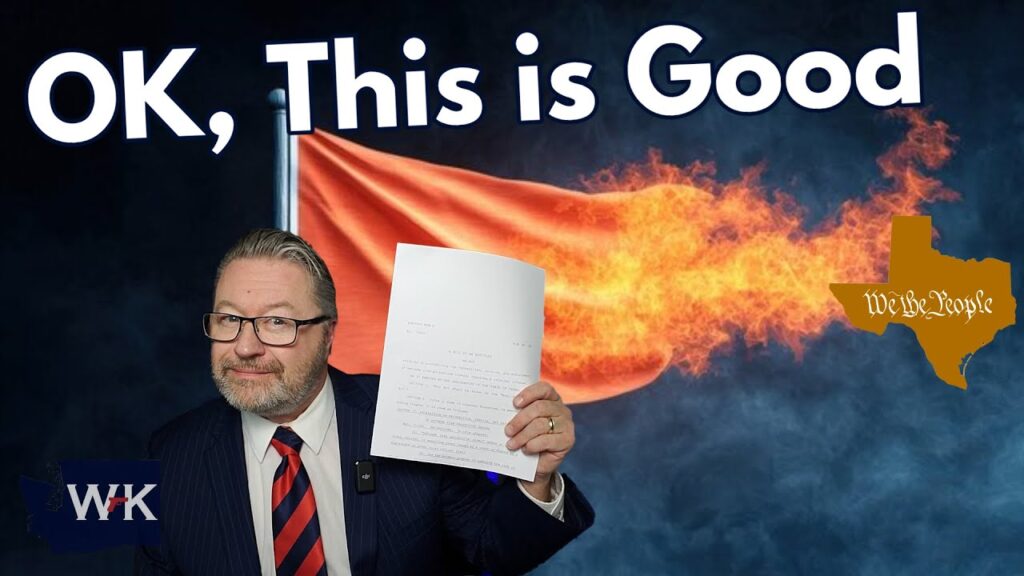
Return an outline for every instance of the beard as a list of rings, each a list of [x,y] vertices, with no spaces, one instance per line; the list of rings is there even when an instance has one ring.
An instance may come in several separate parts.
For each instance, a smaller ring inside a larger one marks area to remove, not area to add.
[[[212,364],[212,376],[219,391],[228,403],[238,410],[253,413],[265,418],[281,417],[292,413],[307,400],[313,390],[323,383],[322,372],[326,365],[329,349],[326,332],[314,355],[307,360],[299,362],[287,370],[278,360],[215,360]],[[236,378],[231,375],[231,369],[266,372],[269,380],[257,381]]]

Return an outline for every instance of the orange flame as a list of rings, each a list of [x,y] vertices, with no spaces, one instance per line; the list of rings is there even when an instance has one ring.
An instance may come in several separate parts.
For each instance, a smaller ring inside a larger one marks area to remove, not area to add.
[[[807,340],[821,334],[830,323],[843,319],[841,307],[828,290],[829,283],[885,281],[892,215],[919,215],[924,204],[959,197],[921,170],[939,168],[951,157],[954,138],[943,121],[930,122],[922,111],[900,110],[889,113],[910,124],[905,138],[877,160],[888,186],[869,190],[867,198],[844,201],[837,213],[812,230],[804,230],[805,211],[790,194],[765,191],[759,182],[763,164],[744,170],[739,180],[723,183],[716,181],[714,163],[696,162],[683,168],[668,164],[652,149],[646,163],[601,171],[582,183],[592,194],[587,202],[567,202],[559,208],[574,219],[598,224],[609,233],[591,239],[586,247],[520,240],[509,253],[548,270],[546,324],[542,371],[546,375],[584,378],[605,373],[657,374],[672,364],[693,376],[708,372],[714,355],[728,350],[738,336],[749,346],[778,341],[790,348],[799,360]],[[643,386],[649,378],[625,382],[598,382],[582,396],[574,395],[569,401],[597,400]]]

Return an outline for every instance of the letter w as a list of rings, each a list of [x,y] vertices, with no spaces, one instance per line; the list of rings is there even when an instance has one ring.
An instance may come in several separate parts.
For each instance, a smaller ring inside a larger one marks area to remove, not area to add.
[[[77,520],[82,521],[86,520],[86,517],[90,504],[96,509],[100,520],[105,521],[108,519],[109,512],[106,505],[107,501],[114,497],[120,484],[113,484],[109,485],[106,499],[101,499],[97,484],[88,484],[84,502],[79,496],[76,484],[68,484],[67,487],[71,497],[72,503],[76,513]]]

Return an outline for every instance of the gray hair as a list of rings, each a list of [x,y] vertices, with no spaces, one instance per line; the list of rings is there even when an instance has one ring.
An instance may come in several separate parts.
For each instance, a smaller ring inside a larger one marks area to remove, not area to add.
[[[224,270],[230,263],[238,259],[261,258],[283,260],[293,262],[301,266],[308,274],[311,281],[313,294],[321,310],[321,314],[337,319],[336,296],[336,289],[330,273],[324,262],[311,245],[297,235],[280,229],[254,229],[237,242],[225,255],[218,266],[214,286],[218,284]]]

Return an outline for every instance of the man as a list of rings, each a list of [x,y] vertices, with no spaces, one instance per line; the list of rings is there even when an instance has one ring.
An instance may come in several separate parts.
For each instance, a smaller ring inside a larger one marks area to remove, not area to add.
[[[592,524],[594,513],[584,497],[557,469],[575,441],[572,414],[549,384],[540,381],[525,388],[514,400],[519,411],[506,428],[508,447],[540,455],[534,482],[509,481],[494,485],[481,472],[385,458],[371,458],[369,453],[379,376],[345,374],[327,365],[337,319],[334,284],[321,258],[300,237],[278,230],[255,230],[241,240],[224,257],[217,272],[213,312],[204,316],[204,330],[211,341],[212,376],[223,396],[172,421],[152,435],[150,451],[161,463],[161,547],[138,549],[135,574],[349,574],[522,573],[539,564]]]

